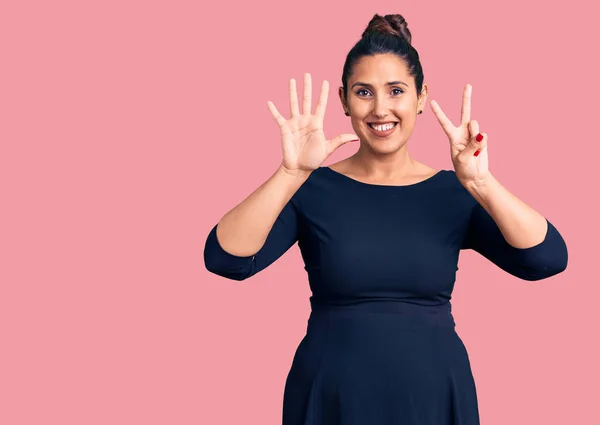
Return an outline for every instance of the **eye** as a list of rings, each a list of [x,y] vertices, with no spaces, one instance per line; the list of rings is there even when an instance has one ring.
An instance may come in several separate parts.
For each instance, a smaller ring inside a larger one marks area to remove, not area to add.
[[[394,92],[398,92],[400,93],[395,93],[395,95],[399,95],[405,92],[403,90],[399,88],[395,88],[391,91]],[[360,93],[362,92],[364,92],[368,93],[368,90],[364,89],[361,89],[355,92],[359,96],[364,96]]]

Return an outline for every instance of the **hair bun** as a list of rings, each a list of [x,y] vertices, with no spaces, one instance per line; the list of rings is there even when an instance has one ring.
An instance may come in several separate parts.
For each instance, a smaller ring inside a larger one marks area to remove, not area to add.
[[[403,38],[410,44],[412,38],[405,19],[401,14],[390,14],[383,16],[375,14],[362,34],[362,38],[371,33],[375,33],[392,35]]]

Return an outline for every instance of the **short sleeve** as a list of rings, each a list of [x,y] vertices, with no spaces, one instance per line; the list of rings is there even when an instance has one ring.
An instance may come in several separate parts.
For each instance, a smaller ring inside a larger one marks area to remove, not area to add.
[[[568,253],[565,241],[554,225],[546,219],[547,225],[547,230],[544,240],[535,246],[527,248],[516,248],[510,245],[505,239],[499,228],[491,216],[477,201],[472,210],[468,227],[461,249],[471,249],[479,253],[505,271],[516,277],[531,281],[544,279],[560,273],[566,269],[568,261]]]
[[[249,278],[267,267],[284,254],[298,239],[298,206],[294,197],[283,208],[271,229],[264,244],[258,252],[251,256],[240,257],[229,253],[223,249],[218,240],[216,231],[218,224],[214,225],[207,238],[204,249],[204,262],[208,271],[226,278],[240,281]]]

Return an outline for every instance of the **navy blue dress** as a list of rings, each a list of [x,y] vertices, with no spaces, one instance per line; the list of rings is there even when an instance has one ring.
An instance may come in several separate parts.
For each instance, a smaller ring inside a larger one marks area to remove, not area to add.
[[[562,236],[550,222],[544,241],[532,248],[518,249],[508,244],[491,217],[459,182],[453,170],[442,170],[424,181],[406,186],[391,186],[362,183],[327,167],[320,167],[312,173],[284,208],[274,224],[263,247],[253,256],[241,257],[228,254],[218,243],[215,225],[207,237],[204,253],[205,265],[210,272],[234,280],[247,279],[267,267],[298,242],[312,294],[310,298],[311,310],[306,333],[296,351],[285,385],[283,408],[283,425],[478,425],[479,417],[476,389],[466,348],[456,332],[450,304],[460,250],[473,249],[510,274],[525,280],[541,280],[563,271],[567,265],[567,248]]]

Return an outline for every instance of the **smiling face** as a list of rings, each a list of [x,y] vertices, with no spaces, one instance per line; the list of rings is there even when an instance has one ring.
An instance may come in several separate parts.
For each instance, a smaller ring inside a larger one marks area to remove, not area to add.
[[[417,97],[416,87],[413,77],[409,75],[407,67],[399,57],[393,54],[380,54],[373,56],[364,56],[355,64],[351,75],[347,82],[348,92],[345,100],[342,86],[339,90],[339,95],[345,110],[350,113],[352,127],[363,143],[378,153],[393,153],[405,145],[413,130],[418,112],[424,109],[427,96],[427,86],[423,84],[421,96]],[[393,125],[391,129],[384,123],[389,123]],[[378,123],[384,127],[377,127]]]

